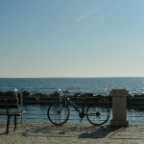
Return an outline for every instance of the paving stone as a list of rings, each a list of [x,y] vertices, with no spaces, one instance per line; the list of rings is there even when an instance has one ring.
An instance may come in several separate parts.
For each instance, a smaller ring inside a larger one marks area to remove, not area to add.
[[[100,127],[96,127],[89,125],[73,125],[75,124],[70,125],[66,125],[59,127],[45,123],[40,124],[38,123],[29,123],[27,124],[18,125],[16,132],[15,130],[14,132],[12,127],[10,128],[10,132],[9,134],[5,134],[5,126],[1,126],[0,129],[0,144],[92,144],[96,143],[101,144],[144,144],[144,126],[129,126],[125,128],[117,128],[113,129],[109,126]]]

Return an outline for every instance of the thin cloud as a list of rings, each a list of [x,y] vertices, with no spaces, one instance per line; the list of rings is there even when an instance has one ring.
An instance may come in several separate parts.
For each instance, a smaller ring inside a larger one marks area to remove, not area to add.
[[[89,11],[78,17],[76,19],[77,22],[81,21],[85,19],[93,14],[97,11],[99,10],[96,8],[94,9],[93,9]]]

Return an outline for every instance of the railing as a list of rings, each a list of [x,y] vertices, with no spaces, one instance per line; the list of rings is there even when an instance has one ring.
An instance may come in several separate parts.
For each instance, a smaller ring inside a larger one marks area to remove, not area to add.
[[[26,112],[26,113],[23,118],[23,121],[26,122],[46,122],[50,123],[49,122],[47,115],[47,112],[48,108],[52,102],[53,103],[59,101],[59,98],[48,98],[46,102],[46,98],[40,98],[39,100],[37,99],[32,101],[28,101],[28,98],[27,101],[24,101],[25,105],[24,104],[24,109]],[[84,124],[89,123],[86,118],[86,117],[81,120],[81,118],[80,118],[78,113],[75,110],[75,109],[70,106],[70,115],[69,119],[67,123],[79,123]],[[98,101],[99,98],[91,98],[85,98],[85,101],[82,100],[82,102],[80,99],[71,97],[71,99],[75,104],[76,102],[76,104],[80,110],[81,110],[84,105],[85,107],[85,108],[90,104],[92,103],[90,102],[94,103],[94,101]],[[89,103],[88,100],[88,99],[89,99]]]
[[[127,100],[128,104],[127,117],[128,121],[129,119],[130,124],[135,125],[144,125],[144,97],[137,95],[135,96],[129,96]]]
[[[134,97],[130,96],[128,98],[128,108],[133,109],[144,109],[144,97],[138,96],[132,96]]]
[[[53,100],[58,98],[56,98],[48,97],[49,94],[46,93],[46,94],[31,92],[26,94],[26,91],[24,90],[20,90],[22,91],[15,91],[14,93],[18,95],[20,104],[20,108],[25,111],[25,113],[19,120],[19,122],[27,123],[28,122],[39,122],[50,123],[47,117],[47,110],[50,105],[53,101]],[[133,96],[129,95],[127,101],[127,120],[128,120],[130,125],[144,125],[144,97],[140,96]],[[71,98],[79,105],[83,104],[86,105],[87,105],[88,100],[94,101],[98,101],[99,99],[104,98],[108,99],[110,101],[109,105],[110,111],[110,118],[108,122],[105,124],[110,124],[110,122],[113,116],[111,105],[112,100],[111,96],[105,96],[97,95],[99,96],[94,96],[86,97],[86,101],[84,102],[78,102],[76,101],[76,97]],[[82,122],[77,112],[72,108],[70,110],[70,117],[67,123],[75,123],[84,124],[89,123],[86,118],[82,119]],[[5,121],[5,117],[1,117],[0,120],[1,121]]]

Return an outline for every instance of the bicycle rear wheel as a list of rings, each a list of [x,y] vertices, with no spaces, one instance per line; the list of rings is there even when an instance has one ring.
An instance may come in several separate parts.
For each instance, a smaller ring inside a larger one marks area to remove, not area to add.
[[[109,118],[110,114],[110,112],[108,108],[105,104],[99,103],[100,104],[95,104],[88,107],[87,110],[87,118],[90,123],[94,125],[101,125],[107,122]]]
[[[56,104],[52,104],[48,109],[47,114],[48,118],[50,121],[51,122],[56,125],[62,125],[63,124],[68,120],[69,116],[69,110],[68,106],[63,103],[54,103]]]

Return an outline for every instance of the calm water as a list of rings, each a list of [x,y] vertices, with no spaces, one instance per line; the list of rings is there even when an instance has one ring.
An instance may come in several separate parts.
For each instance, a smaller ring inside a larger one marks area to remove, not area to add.
[[[43,92],[48,92],[50,93],[58,89],[59,88],[63,90],[68,90],[73,93],[78,92],[91,92],[95,94],[107,94],[109,93],[111,89],[118,88],[124,88],[130,91],[128,92],[131,93],[143,93],[144,91],[144,78],[0,78],[0,90],[4,91],[18,89],[19,91],[24,88],[24,89],[28,91]]]

